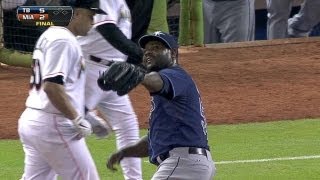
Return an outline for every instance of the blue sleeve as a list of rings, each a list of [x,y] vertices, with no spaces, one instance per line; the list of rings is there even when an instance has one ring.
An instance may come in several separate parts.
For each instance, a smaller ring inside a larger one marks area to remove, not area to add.
[[[157,94],[165,97],[168,99],[172,99],[180,95],[184,92],[186,88],[188,83],[187,78],[183,72],[176,69],[166,69],[159,72],[159,74],[163,81],[163,87]]]

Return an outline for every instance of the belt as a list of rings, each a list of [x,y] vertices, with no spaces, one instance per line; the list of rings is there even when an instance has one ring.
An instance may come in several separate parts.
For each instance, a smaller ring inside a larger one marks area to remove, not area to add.
[[[106,60],[102,59],[92,55],[90,55],[89,58],[90,60],[96,62],[96,63],[100,63],[106,66],[109,66],[114,63],[114,61]]]
[[[207,150],[205,148],[189,147],[188,149],[188,153],[191,154],[195,154],[202,155],[206,157],[207,157]],[[170,153],[168,152],[166,153],[164,153],[158,156],[156,159],[158,163],[159,164],[163,162],[165,160],[170,157]]]

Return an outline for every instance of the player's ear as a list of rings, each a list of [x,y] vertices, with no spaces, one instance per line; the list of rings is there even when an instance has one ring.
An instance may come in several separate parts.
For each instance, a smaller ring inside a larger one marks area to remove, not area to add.
[[[77,19],[80,13],[81,9],[75,8],[74,11],[72,19],[73,17],[73,19]]]
[[[171,57],[174,63],[178,63],[178,49],[171,49]]]

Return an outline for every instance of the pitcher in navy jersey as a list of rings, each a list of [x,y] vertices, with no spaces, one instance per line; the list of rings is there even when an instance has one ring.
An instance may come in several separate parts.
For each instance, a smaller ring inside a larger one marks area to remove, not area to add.
[[[144,36],[139,40],[139,44],[144,50],[143,65],[149,70],[141,84],[150,92],[151,100],[151,108],[149,122],[150,129],[147,136],[145,136],[138,142],[130,146],[125,147],[111,155],[107,163],[107,167],[112,170],[115,170],[114,165],[120,162],[125,157],[149,157],[151,163],[158,165],[158,169],[152,178],[153,180],[166,179],[188,179],[193,180],[197,179],[206,180],[212,179],[215,172],[215,166],[211,156],[207,138],[206,121],[200,95],[196,85],[189,74],[182,68],[178,64],[178,45],[174,38],[170,35],[162,32],[155,32],[154,34]]]

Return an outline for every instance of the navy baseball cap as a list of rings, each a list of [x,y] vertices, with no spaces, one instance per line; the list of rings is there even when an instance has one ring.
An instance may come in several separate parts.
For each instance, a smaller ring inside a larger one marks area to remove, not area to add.
[[[101,9],[100,10],[99,4],[99,0],[73,0],[75,1],[71,1],[71,6],[75,8],[81,8],[88,9],[93,11],[97,14],[107,14],[106,12]]]
[[[138,44],[139,42],[140,47],[145,48],[145,45],[150,41],[158,41],[163,43],[167,48],[172,49],[177,49],[179,46],[177,42],[174,37],[175,36],[170,35],[170,34],[159,31],[157,31],[150,35],[147,35],[143,36],[140,38]]]

